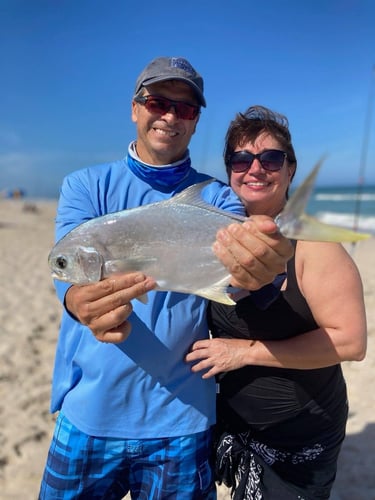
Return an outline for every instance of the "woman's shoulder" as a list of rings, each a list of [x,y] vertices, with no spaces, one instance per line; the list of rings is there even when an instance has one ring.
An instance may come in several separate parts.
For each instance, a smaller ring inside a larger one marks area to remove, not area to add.
[[[307,264],[310,262],[319,262],[323,263],[332,259],[340,257],[351,260],[350,255],[341,243],[333,242],[307,241],[300,240],[296,242],[295,255],[296,263],[301,262],[301,261]]]
[[[323,288],[325,280],[334,280],[336,276],[345,276],[350,277],[353,273],[357,275],[356,265],[349,253],[348,249],[340,243],[332,242],[324,242],[298,241],[295,250],[295,270],[298,284],[301,290],[305,290],[306,284],[313,282],[319,282]]]

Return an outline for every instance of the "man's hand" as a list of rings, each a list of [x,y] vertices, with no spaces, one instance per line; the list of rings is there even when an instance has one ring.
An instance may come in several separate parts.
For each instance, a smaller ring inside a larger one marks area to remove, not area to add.
[[[132,311],[132,306],[130,301],[143,295],[155,287],[155,282],[141,273],[137,273],[119,274],[103,280],[97,283],[83,286],[73,285],[67,292],[65,296],[65,305],[68,311],[81,323],[89,327],[97,339],[103,342],[118,343],[124,341],[130,333],[131,329],[131,325],[127,319]]]
[[[236,287],[244,288],[248,290],[256,290],[273,281],[276,275],[285,271],[286,262],[293,256],[293,247],[289,240],[281,235],[273,219],[267,216],[255,215],[250,218],[242,224],[232,224],[226,228],[220,230],[217,234],[217,239],[213,246],[214,252],[233,277],[231,284]]]

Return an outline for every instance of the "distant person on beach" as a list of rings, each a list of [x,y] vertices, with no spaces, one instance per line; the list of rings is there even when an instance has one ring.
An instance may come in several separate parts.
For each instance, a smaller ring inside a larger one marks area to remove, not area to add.
[[[340,362],[363,360],[366,350],[366,322],[363,292],[359,273],[353,261],[341,244],[299,241],[295,243],[295,255],[288,263],[286,273],[280,274],[273,284],[240,298],[235,306],[211,303],[209,309],[209,322],[213,339],[196,341],[186,359],[192,366],[193,374],[204,370],[203,379],[216,376],[220,391],[217,398],[216,459],[217,479],[234,489],[234,500],[307,500],[328,499],[336,474],[338,455],[344,438],[348,412],[346,387]],[[261,106],[254,106],[236,115],[227,132],[224,156],[229,182],[244,204],[248,214],[266,214],[273,218],[282,211],[287,199],[290,184],[296,171],[297,162],[286,117]]]
[[[217,497],[211,462],[211,427],[215,421],[215,384],[213,379],[206,380],[191,371],[183,359],[193,343],[208,336],[206,313],[207,301],[197,296],[153,291],[155,284],[152,279],[138,272],[118,275],[87,286],[75,286],[56,281],[57,294],[64,306],[53,375],[51,411],[59,412],[40,491],[40,499],[121,499],[130,491],[132,498],[155,500],[160,499],[209,500]],[[202,78],[186,59],[162,57],[152,61],[138,77],[132,102],[132,118],[137,128],[137,139],[129,145],[127,156],[122,160],[87,168],[71,174],[63,181],[56,219],[56,239],[60,240],[66,233],[84,221],[109,213],[167,199],[191,185],[210,178],[192,168],[188,147],[197,125],[202,107],[206,107]],[[254,290],[272,281],[284,268],[293,251],[291,243],[280,235],[270,217],[255,217],[253,221],[232,225],[218,233],[214,251],[233,276],[232,284]],[[217,181],[205,188],[203,195],[207,202],[227,210],[244,214],[243,205],[229,187]],[[148,292],[148,303],[130,301]]]

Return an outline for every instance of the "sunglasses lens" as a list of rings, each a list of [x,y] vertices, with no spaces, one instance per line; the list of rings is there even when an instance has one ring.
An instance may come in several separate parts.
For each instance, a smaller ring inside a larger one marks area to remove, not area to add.
[[[199,112],[199,106],[190,105],[186,103],[173,101],[166,98],[161,97],[145,96],[147,98],[144,103],[147,110],[152,113],[159,113],[163,114],[166,113],[173,107],[178,118],[188,120],[192,120],[196,118]]]
[[[241,173],[251,168],[254,159],[258,158],[261,164],[262,168],[269,171],[277,171],[281,169],[284,163],[286,155],[283,151],[277,150],[268,150],[258,154],[253,154],[247,151],[241,151],[233,153],[230,159],[230,165],[233,172],[237,173]]]
[[[160,98],[152,97],[147,97],[147,99],[145,102],[145,106],[148,111],[154,113],[164,113],[168,111],[170,107],[170,103],[166,100]]]
[[[231,158],[230,162],[232,171],[236,173],[240,173],[245,171],[250,168],[251,165],[254,158],[255,157],[251,154],[246,152],[241,152],[237,153],[234,153]]]
[[[285,154],[283,151],[275,150],[269,150],[261,153],[259,158],[261,164],[264,169],[271,171],[277,171],[281,169],[284,163],[285,158]]]
[[[177,103],[174,105],[176,112],[177,116],[181,118],[182,119],[191,120],[195,119],[198,114],[198,107],[194,106],[185,103],[179,102],[181,103]]]

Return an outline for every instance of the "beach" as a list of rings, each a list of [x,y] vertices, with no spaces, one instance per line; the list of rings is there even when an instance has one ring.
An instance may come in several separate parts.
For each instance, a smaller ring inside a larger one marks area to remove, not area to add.
[[[39,485],[54,424],[54,416],[49,413],[49,404],[52,372],[61,311],[61,306],[56,298],[47,263],[47,256],[53,244],[54,221],[56,201],[0,200],[0,273],[1,279],[0,328],[0,500],[37,500]],[[375,376],[375,237],[355,245],[353,255],[363,280],[368,323],[368,352],[364,362],[345,362],[343,367],[348,387],[350,414],[347,429],[347,434],[340,457],[337,478],[332,496],[333,500],[375,500],[375,392],[373,388]],[[230,498],[225,488],[219,487],[219,500]]]

